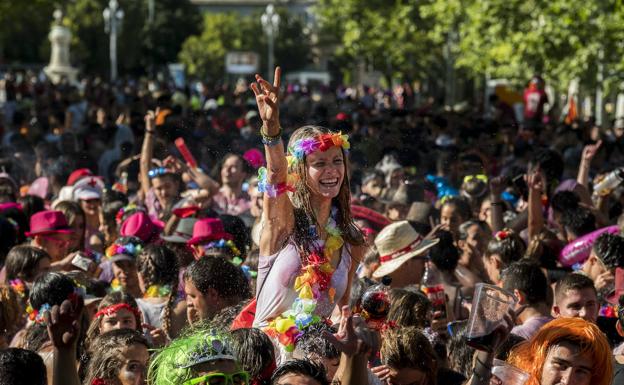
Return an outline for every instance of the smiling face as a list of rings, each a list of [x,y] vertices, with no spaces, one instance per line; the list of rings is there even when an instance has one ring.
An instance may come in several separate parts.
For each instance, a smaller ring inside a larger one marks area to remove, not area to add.
[[[336,197],[340,192],[345,175],[345,168],[344,157],[341,149],[337,147],[332,147],[325,151],[316,151],[306,156],[306,167],[307,185],[312,195],[318,198],[331,199]]]

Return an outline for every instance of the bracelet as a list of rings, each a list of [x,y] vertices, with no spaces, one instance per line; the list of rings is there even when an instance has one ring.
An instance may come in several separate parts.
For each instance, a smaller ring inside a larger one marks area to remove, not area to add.
[[[490,202],[491,206],[503,206],[505,205],[503,201],[499,201],[495,202]]]
[[[279,136],[275,139],[271,139],[268,137],[263,136],[262,139],[262,143],[267,146],[271,147],[281,143],[282,138]]]
[[[146,130],[144,131],[148,134],[153,134],[151,135],[155,134],[156,131],[154,130]]]
[[[281,125],[277,134],[273,136],[268,135],[265,133],[264,126],[263,126],[260,131],[262,138],[267,140],[268,141],[275,141],[279,139],[281,139],[282,133],[283,131]]]

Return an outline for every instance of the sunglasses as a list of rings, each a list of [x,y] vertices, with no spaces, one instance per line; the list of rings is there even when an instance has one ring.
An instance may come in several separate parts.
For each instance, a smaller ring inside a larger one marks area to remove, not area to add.
[[[233,374],[217,373],[213,373],[192,379],[185,382],[181,385],[249,385],[249,376],[247,372],[242,371]]]

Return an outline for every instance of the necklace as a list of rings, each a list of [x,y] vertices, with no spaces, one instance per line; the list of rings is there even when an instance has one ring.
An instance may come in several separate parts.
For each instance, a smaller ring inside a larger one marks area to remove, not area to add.
[[[331,256],[344,245],[344,240],[341,233],[336,224],[335,217],[336,210],[334,208],[325,228],[327,236],[321,251],[320,247],[305,258],[306,263],[302,268],[299,275],[295,278],[294,289],[298,295],[290,309],[286,311],[271,321],[265,331],[270,336],[276,338],[286,351],[293,352],[297,338],[310,326],[323,320],[314,312],[323,293],[327,293],[330,302],[334,304],[335,289],[329,285],[335,269],[330,262]]]
[[[150,285],[145,292],[143,296],[143,298],[159,298],[168,296],[171,292],[172,291],[171,286],[172,285],[157,285],[153,284],[155,285]]]

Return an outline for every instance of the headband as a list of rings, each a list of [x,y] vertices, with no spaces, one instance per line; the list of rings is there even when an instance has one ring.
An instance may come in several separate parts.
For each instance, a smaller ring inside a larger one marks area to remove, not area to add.
[[[133,307],[126,303],[119,303],[112,305],[108,306],[101,309],[95,314],[94,318],[97,318],[101,316],[109,316],[114,314],[118,312],[119,310],[124,309],[129,311],[137,317],[141,316],[137,308]]]

